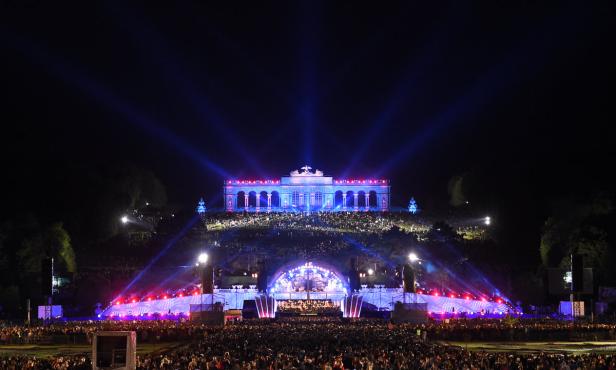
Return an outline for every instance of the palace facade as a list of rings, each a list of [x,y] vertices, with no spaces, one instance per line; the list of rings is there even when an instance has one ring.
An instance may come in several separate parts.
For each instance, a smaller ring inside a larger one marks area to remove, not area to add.
[[[224,187],[224,199],[226,211],[230,212],[253,211],[301,211],[305,212],[316,211],[388,211],[390,206],[390,186],[388,180],[380,179],[335,179],[329,176],[324,176],[323,172],[318,170],[311,172],[312,168],[308,166],[303,166],[300,171],[296,170],[291,172],[289,176],[284,176],[279,179],[261,180],[225,180]]]

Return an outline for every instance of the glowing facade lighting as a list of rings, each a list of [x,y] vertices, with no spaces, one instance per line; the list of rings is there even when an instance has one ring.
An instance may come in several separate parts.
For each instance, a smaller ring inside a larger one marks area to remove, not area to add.
[[[337,211],[339,206],[345,210],[377,210],[386,211],[390,209],[390,196],[389,181],[385,179],[364,178],[360,179],[335,179],[318,170],[312,171],[310,166],[304,166],[300,170],[296,170],[278,179],[249,180],[243,179],[226,179],[223,184],[225,210],[229,212],[250,211],[258,212],[264,209],[268,211],[282,212],[300,210]],[[344,194],[351,193],[350,197],[337,198],[338,191]]]
[[[370,276],[374,274],[374,270],[370,268],[370,269],[367,270],[368,275],[370,275]]]
[[[417,254],[413,252],[411,252],[408,256],[409,259],[411,263],[413,263],[419,260],[419,258]]]

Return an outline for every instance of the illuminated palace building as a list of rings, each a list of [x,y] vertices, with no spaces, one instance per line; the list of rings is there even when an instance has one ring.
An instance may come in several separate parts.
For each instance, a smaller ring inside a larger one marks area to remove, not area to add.
[[[382,179],[336,179],[324,175],[322,171],[316,170],[312,172],[312,168],[308,166],[303,166],[300,171],[296,170],[279,179],[259,180],[226,180],[224,186],[225,209],[230,212],[239,211],[343,211],[388,211],[390,206],[390,190],[389,181]]]

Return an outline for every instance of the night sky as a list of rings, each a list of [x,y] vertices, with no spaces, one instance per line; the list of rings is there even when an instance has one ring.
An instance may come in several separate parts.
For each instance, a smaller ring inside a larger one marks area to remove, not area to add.
[[[93,5],[89,1],[76,3],[7,1],[0,7],[2,160],[3,214],[32,208],[54,214],[49,200],[67,196],[58,180],[64,171],[79,172],[98,165],[128,161],[156,172],[166,186],[170,202],[191,207],[203,195],[210,207],[220,206],[222,182],[226,176],[251,179],[281,176],[307,163],[335,177],[382,177],[391,179],[395,205],[404,206],[413,195],[424,209],[444,209],[448,202],[447,185],[453,175],[466,175],[470,180],[469,200],[512,230],[529,230],[519,240],[533,242],[554,198],[600,189],[613,192],[614,152],[614,65],[613,41],[614,7],[610,2],[589,4],[559,2],[549,5],[533,2],[491,2],[469,6],[439,3],[433,8],[418,3],[332,2],[299,1],[213,4],[168,1],[165,6],[129,6],[122,2]]]

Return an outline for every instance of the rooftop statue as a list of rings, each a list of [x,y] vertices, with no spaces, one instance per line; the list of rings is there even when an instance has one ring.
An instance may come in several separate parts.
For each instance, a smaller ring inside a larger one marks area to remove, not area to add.
[[[311,172],[312,168],[312,167],[306,165],[300,168],[301,172],[297,170],[290,172],[290,176],[323,176],[323,172],[316,169],[315,172]]]

